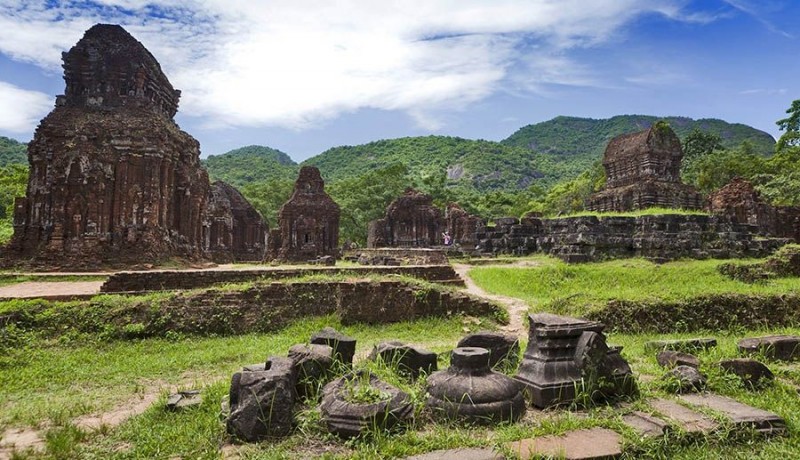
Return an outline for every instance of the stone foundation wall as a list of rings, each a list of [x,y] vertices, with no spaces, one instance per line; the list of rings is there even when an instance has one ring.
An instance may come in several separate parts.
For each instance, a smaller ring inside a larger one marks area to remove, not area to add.
[[[432,282],[447,284],[464,284],[450,265],[435,265],[433,266],[371,267],[340,268],[336,267],[312,267],[292,269],[212,270],[200,270],[136,272],[122,272],[111,275],[101,288],[101,292],[138,292],[203,288],[222,283],[238,283],[256,281],[285,279],[317,274],[326,275],[351,274],[355,277],[373,275],[405,275]]]
[[[345,259],[353,260],[363,265],[444,265],[449,263],[448,259],[444,251],[435,249],[421,248],[380,248],[376,249],[368,248],[349,251],[345,255]]]
[[[13,324],[24,330],[34,330],[46,337],[54,337],[75,332],[101,336],[107,339],[128,339],[166,336],[167,332],[203,335],[228,335],[275,331],[297,320],[313,316],[338,315],[344,325],[360,322],[371,324],[401,322],[426,317],[445,317],[449,315],[464,314],[475,316],[497,315],[501,313],[500,307],[481,299],[444,289],[437,289],[400,281],[329,282],[264,283],[242,290],[209,289],[198,292],[183,292],[160,299],[128,297],[114,301],[114,308],[109,308],[109,300],[103,297],[67,303],[42,301],[35,306],[7,311],[0,315],[0,324]]]
[[[445,316],[460,313],[481,316],[493,314],[497,307],[492,303],[460,293],[434,289],[427,289],[399,281],[370,281],[366,282],[326,282],[266,283],[241,291],[227,291],[212,289],[200,294],[181,294],[168,303],[175,306],[196,311],[206,309],[215,311],[229,309],[237,316],[242,328],[260,330],[285,326],[293,320],[311,316],[338,314],[343,324],[363,323],[374,324],[402,322],[427,317]],[[232,331],[241,334],[247,330]]]
[[[569,262],[585,262],[616,258],[641,257],[661,261],[689,258],[697,259],[718,258],[763,257],[788,241],[780,238],[755,238],[757,226],[739,223],[732,219],[720,216],[688,215],[658,215],[653,216],[597,218],[593,216],[550,219],[527,218],[520,221],[513,219],[503,219],[494,227],[489,227],[479,235],[481,252],[521,255],[542,252]]]

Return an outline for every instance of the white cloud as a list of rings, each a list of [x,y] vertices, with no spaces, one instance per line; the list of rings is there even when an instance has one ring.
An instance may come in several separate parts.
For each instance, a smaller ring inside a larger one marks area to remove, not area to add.
[[[741,91],[737,94],[744,95],[765,95],[769,96],[776,95],[784,95],[788,93],[788,90],[784,88],[757,88],[751,89]]]
[[[41,118],[53,108],[54,98],[41,92],[26,90],[0,80],[0,130],[18,133],[30,133]]]
[[[276,126],[303,129],[344,112],[367,108],[404,111],[423,127],[432,130],[441,127],[441,111],[459,110],[502,89],[536,90],[551,84],[596,85],[590,71],[564,55],[571,49],[596,45],[614,37],[626,23],[643,14],[658,14],[679,20],[695,21],[691,15],[682,15],[685,0],[591,0],[407,0],[402,2],[305,0],[283,1],[219,0],[107,0],[64,2],[52,8],[51,2],[0,2],[0,51],[20,61],[31,62],[53,72],[59,72],[60,52],[72,46],[93,22],[120,22],[152,51],[175,86],[183,90],[181,112],[204,118],[209,126]]]

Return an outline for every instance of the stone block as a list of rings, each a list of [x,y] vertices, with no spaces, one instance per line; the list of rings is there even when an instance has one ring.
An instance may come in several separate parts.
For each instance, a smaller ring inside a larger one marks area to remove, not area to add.
[[[668,424],[663,420],[641,411],[635,411],[635,412],[622,416],[623,423],[624,423],[638,433],[641,437],[650,438],[659,437],[663,436],[668,428]]]
[[[333,350],[330,346],[317,344],[303,345],[293,345],[289,350],[288,357],[293,361],[294,371],[297,377],[296,393],[299,398],[307,398],[315,394],[320,385],[327,381],[333,362]]]
[[[657,411],[669,421],[679,426],[684,432],[692,434],[692,433],[707,434],[717,429],[720,425],[711,418],[703,414],[690,409],[672,400],[664,399],[656,399],[649,402],[650,406]]]
[[[774,379],[774,375],[766,365],[753,359],[747,358],[737,358],[733,359],[727,359],[719,362],[719,366],[724,370],[736,375],[747,385],[751,387],[756,387]]]
[[[385,363],[389,365],[394,366],[403,372],[409,373],[412,377],[416,378],[421,373],[429,374],[437,369],[437,354],[433,352],[420,348],[414,347],[397,341],[381,342],[374,347],[368,359],[375,360],[379,358]]]
[[[226,426],[228,433],[248,442],[257,442],[267,438],[287,436],[292,431],[296,376],[294,372],[294,364],[290,358],[273,357],[268,360],[263,371],[246,371],[235,373],[232,379],[229,397],[230,411]]]
[[[506,446],[523,460],[545,457],[563,458],[569,460],[606,460],[619,458],[622,454],[621,444],[622,440],[619,434],[611,430],[603,428],[594,428],[571,431],[559,436],[545,436],[507,443]]]
[[[669,369],[679,366],[687,366],[697,368],[700,366],[700,362],[698,358],[690,354],[672,350],[663,350],[658,353],[656,357],[658,364],[662,367]]]
[[[490,448],[458,448],[456,449],[439,450],[413,456],[407,457],[404,460],[504,460],[506,457]]]
[[[738,343],[739,352],[750,354],[757,353],[763,354],[766,358],[789,361],[797,359],[800,355],[800,336],[790,335],[775,335],[773,336],[767,336],[741,339]]]
[[[352,365],[354,354],[355,356],[356,339],[343,334],[330,327],[327,327],[312,335],[310,342],[312,344],[326,345],[332,348],[334,359],[338,360],[347,365]]]
[[[493,368],[502,362],[508,362],[512,365],[518,362],[520,349],[519,340],[514,336],[497,332],[487,331],[479,331],[479,332],[465,336],[457,344],[457,348],[468,347],[475,347],[487,349],[489,352],[489,366]]]
[[[752,429],[766,435],[779,435],[786,434],[787,429],[785,420],[776,414],[768,411],[750,406],[720,395],[706,393],[680,396],[682,400],[695,406],[707,408],[720,413],[727,417],[737,428]]]

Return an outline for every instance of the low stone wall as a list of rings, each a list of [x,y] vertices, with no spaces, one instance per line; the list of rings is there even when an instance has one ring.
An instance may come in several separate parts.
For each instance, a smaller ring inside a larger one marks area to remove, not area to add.
[[[449,261],[444,251],[435,249],[423,248],[368,248],[349,251],[345,254],[345,259],[353,260],[363,265],[390,265],[394,266],[407,265],[446,265]]]
[[[427,317],[442,317],[460,313],[477,316],[491,315],[501,319],[504,310],[495,304],[460,292],[402,281],[359,281],[319,282],[282,282],[261,283],[247,289],[233,290],[213,288],[198,292],[183,292],[139,300],[134,296],[120,299],[103,296],[83,302],[58,303],[42,301],[17,311],[7,311],[0,315],[0,326],[12,325],[23,330],[32,330],[44,336],[57,336],[72,332],[90,334],[107,339],[122,339],[166,336],[167,332],[204,335],[225,335],[274,331],[302,318],[334,314],[339,316],[343,324],[362,323],[372,324],[401,322]]]
[[[244,270],[197,270],[134,272],[122,272],[111,275],[101,288],[101,292],[107,293],[118,292],[136,292],[189,289],[208,287],[216,284],[285,279],[311,275],[333,275],[346,274],[354,276],[383,275],[405,275],[432,282],[447,284],[463,285],[463,282],[450,265],[432,265],[430,266],[416,266],[384,267],[380,266],[343,268],[337,267],[308,267],[287,269],[277,268],[264,268]]]
[[[701,295],[680,300],[610,300],[605,307],[592,310],[585,315],[589,319],[602,322],[611,330],[623,333],[664,333],[752,329],[787,327],[796,326],[800,320],[800,294],[789,292],[785,294],[738,294],[734,293]]]
[[[695,259],[722,258],[763,257],[789,241],[781,238],[756,238],[757,229],[754,225],[738,223],[734,220],[721,216],[691,215],[674,215],[600,218],[593,216],[547,219],[529,218],[513,222],[503,222],[493,228],[489,227],[481,236],[480,250],[484,252],[514,254],[546,253],[570,262],[585,262],[616,258],[641,257],[661,261],[689,258]]]

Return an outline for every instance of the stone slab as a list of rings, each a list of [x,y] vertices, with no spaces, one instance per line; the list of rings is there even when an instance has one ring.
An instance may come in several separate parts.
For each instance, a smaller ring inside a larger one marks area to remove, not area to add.
[[[622,417],[623,423],[624,423],[638,433],[640,436],[650,438],[663,436],[669,425],[665,421],[644,412],[636,411]]]
[[[790,361],[800,357],[800,336],[792,335],[776,335],[772,336],[757,337],[741,339],[738,343],[738,349],[743,353],[749,354],[762,352],[768,358]]]
[[[621,445],[621,435],[611,430],[603,428],[593,428],[567,432],[559,436],[547,436],[525,439],[509,443],[505,445],[523,460],[535,458],[539,456],[548,456],[570,460],[586,460],[595,459],[602,460],[619,458],[622,454]]]
[[[706,434],[711,432],[718,428],[719,424],[709,417],[688,408],[672,400],[664,399],[656,399],[649,402],[650,406],[661,414],[669,421],[680,426],[686,433],[699,433]]]
[[[682,400],[696,406],[704,407],[723,414],[726,417],[737,427],[746,428],[751,428],[761,433],[769,435],[777,435],[786,434],[787,430],[786,423],[781,417],[774,413],[744,404],[730,398],[713,394],[694,394],[681,396]]]
[[[502,460],[506,459],[503,455],[489,448],[459,448],[457,449],[438,450],[422,454],[408,457],[404,460]]]

